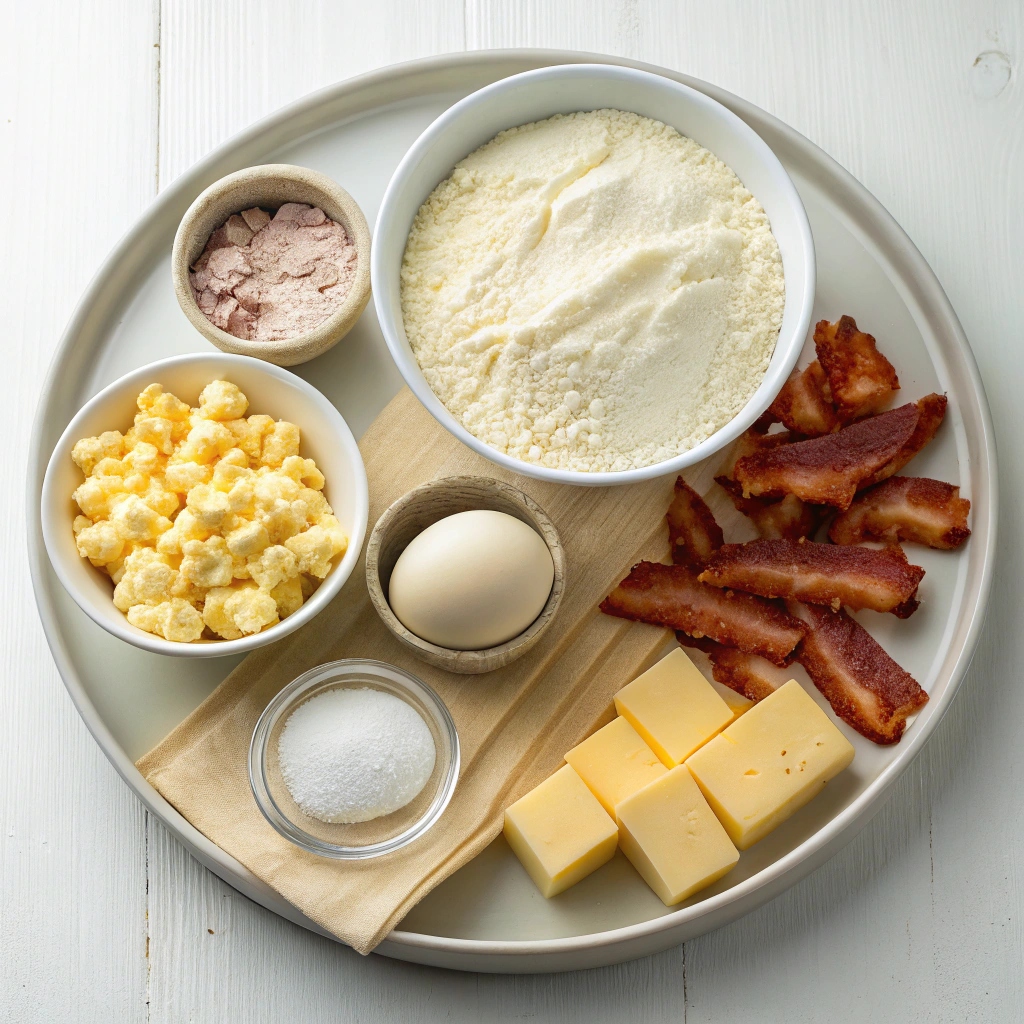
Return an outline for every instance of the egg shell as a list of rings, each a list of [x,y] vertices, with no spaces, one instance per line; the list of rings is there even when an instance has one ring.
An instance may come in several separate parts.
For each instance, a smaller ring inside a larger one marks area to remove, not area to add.
[[[492,510],[471,510],[440,519],[415,537],[398,558],[390,578],[388,600],[394,614],[408,630],[427,642],[453,650],[479,650],[497,646],[519,635],[538,617],[548,599],[554,579],[554,563],[545,541],[532,527],[510,515]]]

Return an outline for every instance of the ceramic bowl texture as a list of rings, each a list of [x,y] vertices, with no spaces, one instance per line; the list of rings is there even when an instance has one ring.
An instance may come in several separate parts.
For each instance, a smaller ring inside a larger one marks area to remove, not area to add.
[[[391,633],[418,658],[436,667],[462,674],[479,674],[501,668],[520,657],[533,647],[553,622],[562,597],[565,581],[565,555],[556,528],[542,508],[525,493],[501,481],[483,477],[461,476],[434,480],[414,489],[392,504],[374,526],[367,545],[366,570],[367,588],[376,611]],[[435,522],[457,513],[477,509],[496,510],[515,517],[533,528],[545,541],[554,563],[554,579],[548,599],[537,618],[521,634],[497,646],[481,650],[454,650],[429,643],[409,631],[392,612],[387,596],[391,574],[399,557],[412,540]]]
[[[809,329],[815,286],[815,256],[805,209],[789,176],[770,148],[746,123],[721,104],[680,83],[647,72],[609,65],[578,64],[549,67],[512,76],[472,93],[446,111],[428,127],[408,151],[390,181],[377,218],[371,259],[374,300],[380,326],[392,355],[407,384],[436,419],[457,438],[488,459],[508,469],[534,478],[578,485],[618,485],[677,472],[703,460],[739,437],[770,405],[795,366]],[[616,107],[666,123],[703,146],[729,165],[766,210],[782,255],[786,294],[785,311],[775,351],[760,387],[738,415],[704,442],[673,458],[651,466],[615,472],[584,472],[553,469],[524,462],[497,451],[470,433],[443,405],[426,381],[406,337],[401,308],[400,270],[410,227],[420,206],[460,160],[503,130],[563,113]]]
[[[329,350],[350,331],[370,300],[370,234],[366,219],[355,200],[332,179],[316,171],[288,164],[266,164],[243,169],[216,181],[198,196],[182,218],[173,242],[172,275],[176,299],[190,322],[205,338],[224,352],[250,356],[282,366],[301,364]],[[263,341],[239,339],[212,324],[199,307],[189,281],[189,268],[201,254],[212,232],[232,215],[256,206],[272,211],[289,202],[315,205],[345,228],[358,254],[353,286],[335,312],[313,330],[283,340]]]
[[[345,659],[314,667],[285,686],[270,702],[256,724],[250,745],[248,769],[251,789],[259,810],[280,835],[307,852],[338,860],[363,860],[393,852],[419,839],[438,821],[455,792],[460,768],[460,744],[455,724],[444,702],[431,688],[410,673],[386,663],[367,659]],[[403,700],[418,713],[431,733],[435,749],[434,770],[421,792],[405,806],[385,816],[358,823],[326,823],[307,814],[295,803],[281,775],[278,750],[280,736],[291,714],[305,702],[333,689],[376,689]]]
[[[244,356],[210,353],[179,356],[151,363],[121,377],[90,399],[65,428],[50,457],[43,483],[40,505],[43,537],[48,556],[64,588],[91,619],[116,637],[147,651],[181,657],[213,657],[243,653],[280,639],[316,616],[338,592],[357,564],[368,517],[368,488],[364,466],[356,441],[342,416],[320,392],[287,370]],[[226,379],[238,385],[249,400],[248,414],[263,413],[296,423],[301,429],[301,455],[314,459],[326,478],[324,493],[349,538],[349,545],[318,588],[297,612],[274,626],[240,639],[186,643],[169,641],[132,626],[112,602],[113,584],[109,576],[79,555],[71,525],[79,510],[71,495],[84,478],[70,456],[77,440],[113,429],[126,430],[133,422],[138,394],[154,381],[195,407],[200,390],[213,379]]]

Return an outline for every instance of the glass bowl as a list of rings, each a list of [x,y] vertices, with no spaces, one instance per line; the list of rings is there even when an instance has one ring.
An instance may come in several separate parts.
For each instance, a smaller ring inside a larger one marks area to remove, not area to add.
[[[424,835],[442,814],[454,792],[460,767],[460,746],[454,722],[444,703],[431,688],[408,672],[386,663],[365,659],[347,659],[324,664],[307,671],[285,686],[266,707],[255,727],[249,750],[249,775],[253,795],[262,814],[281,835],[304,850],[325,857],[343,860],[367,859],[398,850]],[[279,766],[278,749],[279,736],[292,713],[305,702],[330,690],[373,688],[396,696],[417,711],[432,734],[436,753],[434,769],[424,788],[408,805],[382,817],[359,823],[327,823],[304,813],[294,801],[283,780]]]

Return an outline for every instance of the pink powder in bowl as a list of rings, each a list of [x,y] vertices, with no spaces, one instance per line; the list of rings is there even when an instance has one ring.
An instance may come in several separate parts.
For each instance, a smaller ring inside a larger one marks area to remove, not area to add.
[[[214,231],[188,276],[198,305],[211,324],[242,340],[272,341],[293,338],[317,327],[335,312],[350,290],[355,276],[357,256],[355,246],[343,226],[329,219],[321,209],[303,204],[286,203],[272,216],[261,208],[253,208],[231,216],[226,223]]]

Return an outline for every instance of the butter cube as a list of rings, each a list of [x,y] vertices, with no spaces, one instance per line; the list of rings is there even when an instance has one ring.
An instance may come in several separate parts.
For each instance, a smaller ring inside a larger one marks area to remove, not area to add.
[[[605,810],[614,817],[616,804],[666,773],[666,768],[629,722],[620,716],[568,752],[564,758],[574,769],[601,803]]]
[[[738,861],[739,853],[698,788],[686,766],[680,765],[620,803],[617,808],[620,833],[619,846],[647,883],[667,906],[672,906],[710,885],[728,872]]]
[[[543,895],[548,899],[572,886],[612,858],[617,846],[618,831],[615,823],[573,769],[566,765],[507,809],[504,816],[504,834],[509,844]]]
[[[716,691],[730,708],[733,713],[733,721],[754,706],[754,702],[732,689],[714,680],[711,684]]]
[[[686,765],[735,845],[742,851],[752,846],[814,797],[827,782],[850,764],[855,754],[851,744],[797,681],[791,680],[757,704],[687,759]]]
[[[734,718],[732,710],[681,649],[676,649],[616,694],[615,705],[619,715],[628,721],[667,767],[673,768],[728,725]]]

